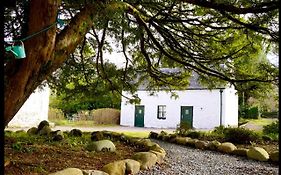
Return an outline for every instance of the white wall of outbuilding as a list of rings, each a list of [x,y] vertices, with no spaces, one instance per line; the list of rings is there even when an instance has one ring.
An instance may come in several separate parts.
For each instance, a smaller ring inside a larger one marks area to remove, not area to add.
[[[39,123],[43,120],[48,120],[49,99],[50,93],[50,89],[47,85],[42,88],[37,88],[30,96],[14,117],[8,124],[8,127],[29,127],[38,126]]]

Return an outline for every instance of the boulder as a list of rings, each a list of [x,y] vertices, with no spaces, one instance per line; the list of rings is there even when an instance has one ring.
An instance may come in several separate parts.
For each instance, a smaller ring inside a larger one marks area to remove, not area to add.
[[[156,155],[157,157],[157,163],[160,164],[164,162],[165,154],[165,153],[158,152],[153,150],[149,150],[148,152],[150,152]]]
[[[175,134],[169,134],[169,138],[168,142],[175,143],[176,141],[176,139],[177,135]]]
[[[191,147],[195,147],[195,143],[200,140],[196,139],[191,139],[193,138],[187,137],[187,138],[191,138],[190,139],[188,139],[186,145]]]
[[[46,126],[50,126],[48,121],[44,120],[40,122],[38,126],[38,132]]]
[[[235,150],[237,149],[235,145],[230,142],[223,142],[225,143],[221,143],[218,147],[218,150],[221,152],[226,153],[230,153]]]
[[[106,139],[110,140],[112,137],[112,132],[110,131],[105,131],[107,130],[103,131],[97,131],[100,132],[102,134],[103,138],[101,139]],[[95,133],[94,131],[93,133]]]
[[[128,140],[130,145],[136,146],[136,143],[140,140],[142,140],[140,138],[130,137],[129,140]]]
[[[161,131],[159,135],[158,133],[157,139],[162,140],[162,139],[164,135],[168,135],[168,133],[164,131]]]
[[[208,144],[208,142],[199,140],[195,142],[195,148],[200,149],[206,149]]]
[[[78,129],[72,129],[69,133],[70,136],[79,137],[83,136],[82,135],[82,131]]]
[[[126,166],[126,168],[125,173],[128,174],[137,174],[140,170],[140,166],[141,166],[140,162],[137,161],[132,159],[124,159],[126,160],[122,160],[125,162]]]
[[[136,140],[135,145],[136,145],[143,148],[148,149],[153,146],[155,145],[159,145],[153,142],[149,139],[142,139],[137,141]]]
[[[151,131],[149,134],[148,138],[157,139],[158,135],[158,133]]]
[[[122,135],[121,133],[116,132],[112,132],[110,137],[110,141],[111,140],[119,141]]]
[[[36,135],[37,133],[37,129],[38,131],[37,127],[33,127],[29,129],[28,129],[27,133],[30,135]]]
[[[251,147],[247,153],[247,157],[250,159],[252,159],[262,161],[267,161],[269,159],[269,155],[263,148],[257,147]]]
[[[237,148],[237,149],[232,151],[232,154],[240,156],[247,156],[247,153],[249,149],[243,148]]]
[[[103,166],[101,170],[109,174],[110,175],[124,175],[126,171],[126,162],[122,161],[117,161],[110,163]]]
[[[132,156],[132,160],[133,159],[141,163],[140,168],[141,170],[145,170],[149,169],[156,164],[157,160],[157,156],[154,154],[150,152],[139,152],[137,153]]]
[[[161,147],[157,144],[152,146],[148,149],[151,151],[155,151],[163,154],[166,155],[166,151]]]
[[[170,135],[164,135],[162,138],[163,141],[168,141],[170,139]]]
[[[274,162],[279,162],[279,151],[275,151],[271,153],[270,153],[269,157],[271,161],[272,160]]]
[[[103,151],[108,152],[106,151],[110,152],[114,152],[116,149],[116,148],[112,141],[108,140],[99,140],[101,141],[97,141],[89,143],[86,148],[89,151],[94,151],[98,152]]]
[[[98,141],[104,139],[104,135],[103,132],[99,131],[94,131],[96,132],[92,132],[91,135],[91,140],[94,141]]]
[[[62,131],[60,130],[58,130],[54,132],[53,136],[53,140],[56,141],[60,141],[64,139],[64,135]]]
[[[122,134],[119,139],[120,139],[120,141],[125,143],[128,144],[130,143],[130,139],[129,136],[127,136],[123,134]]]
[[[220,145],[222,144],[218,141],[214,140],[214,141],[209,142],[207,146],[207,149],[212,150],[217,150],[219,146]]]
[[[103,171],[97,170],[83,170],[83,175],[109,175],[109,174]]]
[[[192,139],[188,137],[176,137],[175,139],[175,143],[182,145],[186,145],[188,141],[188,140]]]
[[[83,175],[83,174],[82,170],[75,168],[67,168],[65,169],[54,173],[48,174],[51,175]]]
[[[41,136],[43,135],[46,136],[50,135],[50,134],[52,131],[50,127],[46,125],[46,127],[45,125],[42,129],[38,131],[38,135],[42,135]]]

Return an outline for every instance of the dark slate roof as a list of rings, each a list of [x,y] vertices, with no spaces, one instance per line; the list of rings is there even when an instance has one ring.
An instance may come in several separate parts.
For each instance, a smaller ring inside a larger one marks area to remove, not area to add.
[[[210,89],[206,86],[204,86],[199,83],[199,76],[196,72],[192,72],[192,76],[190,77],[189,82],[190,83],[187,89],[189,90],[202,89]],[[163,72],[168,74],[171,73],[169,74],[173,73],[176,73],[180,71],[180,69],[174,68],[161,68],[160,71],[164,71]],[[139,86],[138,90],[146,90],[146,88],[148,85],[148,81],[143,81],[143,83]],[[223,89],[226,87],[218,87],[216,88],[212,88],[215,89]],[[165,89],[164,87],[163,89]]]

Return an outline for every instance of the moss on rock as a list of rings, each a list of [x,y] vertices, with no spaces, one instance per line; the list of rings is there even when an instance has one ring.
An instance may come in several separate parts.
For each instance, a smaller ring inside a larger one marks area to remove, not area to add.
[[[259,147],[251,147],[247,153],[247,157],[250,159],[251,159],[262,161],[267,161],[269,159],[269,155],[263,148]]]

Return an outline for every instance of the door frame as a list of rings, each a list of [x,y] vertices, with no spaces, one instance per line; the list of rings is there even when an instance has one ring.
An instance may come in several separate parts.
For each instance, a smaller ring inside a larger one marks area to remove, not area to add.
[[[179,106],[181,107],[180,110],[180,124],[182,121],[186,121],[182,119],[184,118],[183,115],[183,110],[184,108],[188,108],[191,109],[191,128],[193,128],[193,106]]]
[[[144,127],[144,118],[145,106],[143,105],[135,105],[134,120],[134,127]],[[142,108],[143,109],[142,112],[143,110],[142,117],[142,121],[141,125],[139,125],[137,126],[136,118],[137,114],[137,108]]]

